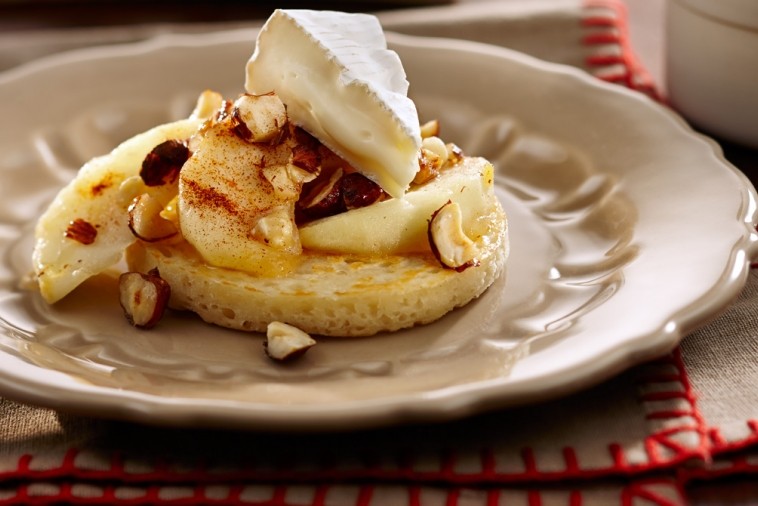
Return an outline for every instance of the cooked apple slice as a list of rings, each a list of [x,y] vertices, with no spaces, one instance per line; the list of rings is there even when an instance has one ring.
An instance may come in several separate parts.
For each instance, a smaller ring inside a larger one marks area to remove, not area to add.
[[[264,276],[284,275],[297,263],[297,258],[302,251],[295,223],[295,205],[304,181],[315,176],[291,164],[294,137],[281,135],[279,142],[251,142],[247,135],[239,135],[238,123],[234,116],[210,125],[192,141],[194,152],[184,165],[180,174],[178,208],[180,229],[183,236],[210,265],[241,270]],[[267,100],[250,101],[245,110],[246,116],[270,115],[271,103],[277,96],[268,94]],[[277,129],[287,128],[283,121],[276,121]],[[268,132],[268,138],[276,137],[275,133]]]
[[[148,190],[144,184],[134,184],[134,175],[138,179],[142,163],[148,153],[157,145],[169,139],[187,139],[197,130],[202,120],[196,117],[155,127],[124,142],[108,154],[94,159],[85,164],[74,179],[62,189],[38,222],[35,233],[36,241],[33,256],[33,264],[43,298],[50,303],[58,301],[88,278],[103,271],[120,260],[125,248],[136,239],[129,227],[128,208],[135,196]],[[77,234],[70,232],[81,229],[82,224],[87,224],[89,229],[95,231],[91,241],[77,240]],[[72,229],[72,224],[80,226]]]
[[[351,253],[365,255],[383,255],[430,251],[428,236],[428,223],[435,211],[449,201],[457,203],[461,210],[464,231],[470,236],[476,236],[474,229],[477,218],[489,212],[492,200],[494,171],[493,166],[483,158],[465,158],[461,163],[442,172],[436,179],[405,194],[403,198],[395,198],[311,222],[300,228],[300,238],[303,248],[318,251]]]

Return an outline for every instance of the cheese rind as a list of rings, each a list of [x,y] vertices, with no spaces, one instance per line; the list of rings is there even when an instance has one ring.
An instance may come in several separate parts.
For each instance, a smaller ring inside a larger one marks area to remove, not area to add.
[[[247,65],[246,90],[253,95],[275,91],[285,104],[291,120],[308,131],[352,165],[356,169],[374,181],[393,197],[402,197],[418,169],[418,157],[421,141],[418,113],[412,100],[407,97],[408,82],[398,55],[387,48],[382,28],[375,16],[327,11],[295,10],[276,10],[259,33],[255,50]]]

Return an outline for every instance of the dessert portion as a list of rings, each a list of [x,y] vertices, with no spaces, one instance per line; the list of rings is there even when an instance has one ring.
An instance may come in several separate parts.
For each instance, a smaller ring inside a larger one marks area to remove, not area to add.
[[[192,311],[208,322],[230,328],[269,333],[269,354],[284,357],[297,356],[296,342],[306,349],[314,344],[299,333],[335,336],[364,336],[430,322],[480,296],[502,272],[508,253],[506,217],[494,193],[494,169],[486,159],[465,156],[456,145],[442,141],[438,122],[420,123],[398,55],[388,49],[379,23],[373,16],[325,11],[277,10],[263,27],[247,67],[246,92],[230,101],[214,91],[204,91],[189,118],[153,128],[124,142],[110,153],[88,162],[70,184],[62,189],[38,223],[33,260],[41,294],[48,303],[59,301],[89,277],[107,270],[125,256],[129,270],[120,277],[121,304],[130,323],[145,329],[157,324],[165,307]]]

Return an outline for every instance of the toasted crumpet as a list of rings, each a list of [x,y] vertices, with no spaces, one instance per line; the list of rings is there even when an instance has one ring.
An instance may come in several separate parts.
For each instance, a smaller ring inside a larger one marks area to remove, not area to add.
[[[491,211],[479,219],[483,233],[474,239],[479,249],[478,264],[459,272],[445,268],[430,254],[414,254],[369,258],[356,256],[321,254],[306,251],[295,271],[283,277],[261,277],[240,271],[209,266],[187,244],[165,245],[137,242],[128,248],[126,258],[130,269],[144,273],[156,267],[171,287],[170,306],[176,309],[193,311],[207,322],[229,328],[249,331],[264,332],[271,321],[285,322],[311,334],[343,337],[366,336],[385,331],[393,331],[431,322],[480,296],[502,273],[508,254],[507,227],[506,217],[497,199],[493,195]]]

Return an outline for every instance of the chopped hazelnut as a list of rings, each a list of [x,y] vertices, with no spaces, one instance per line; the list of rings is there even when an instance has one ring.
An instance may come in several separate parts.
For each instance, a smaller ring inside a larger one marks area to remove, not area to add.
[[[79,218],[70,222],[65,233],[65,237],[76,241],[86,245],[92,244],[95,240],[97,235],[97,229],[92,224],[85,220]]]
[[[157,269],[153,269],[146,274],[135,272],[122,273],[119,279],[120,304],[128,321],[137,328],[146,329],[154,327],[161,319],[167,306],[171,291],[168,283],[161,278]]]
[[[433,136],[422,139],[422,148],[432,153],[437,156],[440,160],[440,164],[444,164],[448,158],[448,152],[447,147],[443,141],[438,137]]]
[[[176,225],[171,221],[166,219],[161,216],[164,208],[157,199],[146,193],[144,193],[134,198],[128,209],[128,225],[133,234],[138,238],[147,242],[155,242],[175,236],[178,232]]]
[[[338,214],[346,210],[342,199],[341,183],[340,182],[343,176],[343,172],[341,168],[337,168],[327,179],[321,181],[303,196],[299,199],[297,208],[307,219],[315,219]]]
[[[447,143],[446,146],[448,154],[447,164],[452,165],[458,164],[463,160],[464,156],[464,152],[460,147],[453,143]]]
[[[449,201],[433,213],[428,226],[428,233],[429,241],[432,252],[442,266],[460,272],[468,268],[479,264],[477,257],[479,253],[478,247],[465,233],[462,227],[462,217],[459,204]]]
[[[176,181],[182,167],[189,157],[190,153],[189,149],[184,142],[177,140],[167,140],[155,146],[143,161],[140,172],[140,176],[147,186],[159,186],[172,183]]]
[[[231,113],[232,127],[236,135],[242,139],[251,142],[267,142],[278,137],[282,128],[286,125],[287,121],[286,109],[279,97],[273,93],[262,95],[242,94],[234,103]]]
[[[421,185],[430,181],[439,175],[439,170],[442,165],[439,158],[435,154],[428,150],[421,148],[419,155],[419,168],[412,182],[416,185]]]
[[[304,145],[298,145],[293,148],[292,155],[292,165],[304,170],[312,174],[318,175],[321,163],[321,156],[318,149]]]
[[[211,119],[211,124],[216,124],[224,121],[231,115],[233,106],[232,102],[228,100],[222,100],[220,106]]]
[[[381,200],[383,200],[386,194],[379,185],[358,172],[355,172],[344,175],[341,180],[342,198],[345,206],[347,210],[365,207]]]
[[[311,149],[318,149],[323,146],[319,140],[308,132],[302,128],[297,126],[291,126],[291,133],[294,138],[297,145],[305,146]]]
[[[317,343],[310,335],[294,326],[282,322],[274,321],[267,326],[267,336],[264,342],[264,348],[267,355],[271,358],[278,361],[289,361],[301,356]]]

